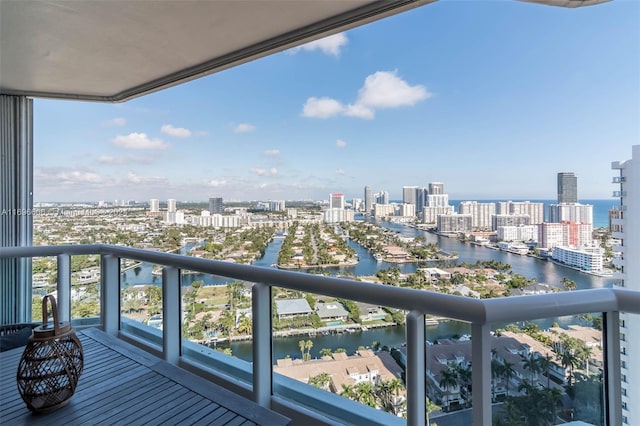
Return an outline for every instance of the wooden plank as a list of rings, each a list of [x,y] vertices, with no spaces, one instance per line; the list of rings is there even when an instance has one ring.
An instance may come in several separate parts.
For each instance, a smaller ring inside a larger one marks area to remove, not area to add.
[[[283,416],[258,405],[253,402],[203,378],[165,362],[161,361],[152,367],[153,370],[171,379],[188,387],[202,396],[211,400],[237,413],[242,413],[242,416],[259,424],[276,425],[284,425],[289,424],[290,420]]]
[[[206,408],[213,409],[217,409],[218,405],[198,395],[194,395],[195,404],[188,407],[185,405],[181,411],[172,416],[168,414],[166,418],[160,419],[154,419],[158,421],[158,426],[172,425],[176,425],[185,424],[185,420],[194,412],[200,412]]]
[[[158,360],[158,358],[130,344],[126,343],[122,340],[109,335],[95,328],[91,328],[83,331],[84,334],[98,342],[119,353],[133,360],[142,365],[149,366],[155,364]]]
[[[186,410],[190,409],[195,403],[194,399],[197,395],[183,388],[184,392],[178,398],[175,394],[172,400],[164,405],[162,409],[156,410],[152,413],[148,414],[143,420],[143,425],[156,424],[162,419],[172,417]]]
[[[186,421],[187,424],[200,425],[208,425],[211,421],[217,419],[229,411],[225,407],[219,406],[216,409],[208,412],[205,411],[193,413]]]
[[[48,426],[54,424],[77,425],[104,423],[115,423],[131,425],[166,424],[176,425],[189,424],[207,424],[237,426],[247,426],[288,424],[289,420],[198,376],[167,363],[154,356],[96,329],[88,329],[78,333],[83,346],[85,366],[75,394],[65,407],[45,415],[34,415],[28,410],[17,389],[15,373],[23,348],[19,348],[0,354],[0,424],[39,426]]]

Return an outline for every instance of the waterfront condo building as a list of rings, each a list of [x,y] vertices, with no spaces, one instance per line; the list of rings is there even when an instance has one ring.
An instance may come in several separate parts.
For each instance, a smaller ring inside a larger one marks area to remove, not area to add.
[[[345,199],[344,194],[340,193],[332,193],[329,197],[329,208],[332,209],[344,209],[345,207]]]
[[[578,198],[577,195],[577,178],[573,172],[560,172],[557,176],[557,200],[559,204],[566,203],[577,203]]]
[[[445,193],[444,190],[444,183],[440,182],[432,182],[428,184],[428,191],[429,195],[441,195]]]
[[[549,222],[559,223],[564,222],[588,223],[593,224],[593,205],[589,205],[577,203],[563,203],[561,204],[553,204],[549,206]]]
[[[612,169],[619,170],[620,175],[613,178],[613,183],[619,185],[619,189],[613,192],[613,196],[620,199],[620,205],[616,207],[620,213],[619,218],[613,219],[613,224],[619,229],[611,235],[620,240],[620,245],[613,248],[622,253],[620,259],[615,259],[614,264],[620,271],[617,276],[622,279],[622,286],[635,291],[640,290],[640,232],[640,145],[634,145],[632,149],[632,156],[631,160],[612,162]],[[636,315],[621,313],[620,318],[622,385],[622,391],[623,423],[631,425],[640,424],[640,363],[640,317]]]
[[[373,203],[373,198],[372,191],[370,186],[365,186],[364,189],[364,212],[367,214],[371,214],[372,207]]]
[[[404,186],[402,190],[403,196],[403,204],[411,204],[416,205],[417,203],[417,197],[418,187],[416,186]]]
[[[497,203],[496,214],[513,215],[521,215],[525,214],[530,216],[530,225],[535,225],[544,222],[544,203],[538,202],[522,201],[520,202],[506,201]]]
[[[222,214],[224,210],[223,202],[223,198],[217,197],[211,197],[213,198],[209,198],[209,212],[212,214]]]
[[[474,229],[490,229],[492,224],[492,215],[496,214],[496,203],[480,203],[476,201],[464,201],[459,204],[458,213],[463,214],[471,214],[472,218],[472,225]]]
[[[155,213],[160,211],[159,204],[159,199],[150,199],[150,212]]]
[[[470,232],[472,229],[472,216],[469,214],[441,214],[437,216],[437,228],[438,232],[443,233],[451,233]]]
[[[167,202],[167,212],[171,213],[175,213],[176,211],[176,200],[174,199],[168,199]]]
[[[538,240],[540,248],[548,249],[560,246],[567,247],[589,246],[592,242],[592,234],[593,228],[590,223],[578,223],[572,222],[554,223],[546,222],[538,225]]]

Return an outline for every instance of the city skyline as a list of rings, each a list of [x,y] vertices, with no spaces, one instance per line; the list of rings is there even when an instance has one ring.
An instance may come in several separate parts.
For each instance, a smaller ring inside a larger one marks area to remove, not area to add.
[[[424,186],[433,181],[445,182],[451,200],[526,199],[556,199],[556,177],[558,172],[573,171],[579,179],[579,199],[611,199],[611,160],[628,157],[629,147],[640,140],[637,118],[640,114],[640,31],[637,26],[640,3],[620,1],[578,10],[545,7],[521,2],[440,2],[170,89],[121,104],[113,105],[35,99],[34,130],[34,201],[89,201],[123,199],[142,200],[157,199],[206,200],[213,196],[231,200],[323,200],[332,192],[344,193],[346,199],[363,198],[363,187],[388,191],[392,200],[402,200],[402,186]],[[75,150],[75,156],[65,156],[62,144]]]

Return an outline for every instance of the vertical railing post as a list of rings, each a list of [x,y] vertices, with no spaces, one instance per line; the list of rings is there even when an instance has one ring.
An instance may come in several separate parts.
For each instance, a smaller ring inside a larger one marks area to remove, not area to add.
[[[253,396],[256,403],[263,407],[270,408],[272,392],[272,319],[271,296],[271,286],[263,283],[255,283],[252,288],[252,323],[253,345]]]
[[[70,259],[70,255],[66,254],[61,254],[57,256],[57,303],[59,319],[61,321],[70,321],[70,308],[71,286],[70,282],[71,276]]]
[[[472,380],[473,394],[472,401],[473,405],[472,409],[473,425],[492,425],[492,419],[491,356],[491,339],[490,328],[488,324],[474,324],[472,326]]]
[[[101,256],[101,311],[103,328],[105,332],[112,335],[116,335],[120,327],[120,260],[118,256],[105,254]]]
[[[407,314],[406,319],[407,356],[406,375],[407,401],[407,424],[410,426],[421,426],[425,425],[426,406],[426,394],[425,345],[425,315],[416,311],[412,311]]]
[[[164,360],[170,363],[174,364],[178,363],[181,352],[181,277],[180,270],[174,267],[166,266],[162,268],[162,295],[163,317],[163,352]]]
[[[615,311],[603,312],[604,348],[604,368],[605,402],[605,424],[612,425],[618,425],[622,424],[621,370],[620,343],[620,333],[619,312]]]

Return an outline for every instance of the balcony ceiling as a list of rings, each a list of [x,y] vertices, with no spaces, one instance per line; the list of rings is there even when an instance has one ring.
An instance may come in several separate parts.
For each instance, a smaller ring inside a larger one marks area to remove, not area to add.
[[[88,1],[64,0],[37,1],[0,0],[0,94],[7,94],[116,102],[126,100],[226,69],[233,66],[425,4],[436,0],[398,0],[394,1],[348,0],[217,0],[199,1],[185,0],[143,1],[97,0]],[[570,7],[599,3],[604,0],[524,0]]]

